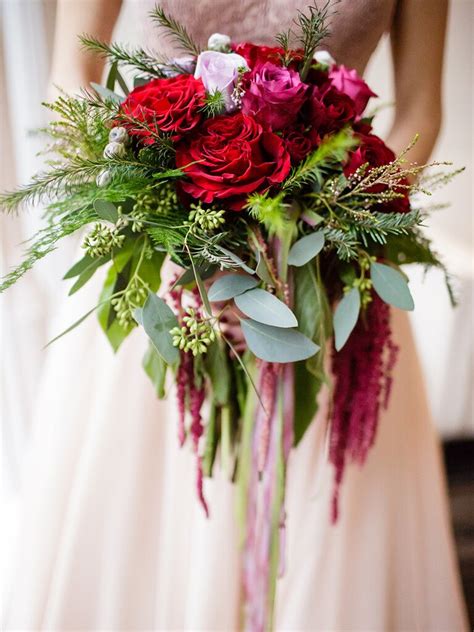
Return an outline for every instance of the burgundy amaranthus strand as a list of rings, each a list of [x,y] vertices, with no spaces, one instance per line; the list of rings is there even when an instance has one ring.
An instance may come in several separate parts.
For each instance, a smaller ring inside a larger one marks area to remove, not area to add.
[[[359,321],[346,344],[341,351],[333,353],[332,367],[335,381],[332,416],[330,432],[329,458],[335,469],[332,505],[332,520],[337,522],[338,512],[339,491],[347,461],[363,464],[375,439],[380,409],[387,406],[392,382],[391,374],[397,358],[398,348],[393,342],[390,325],[390,307],[375,294],[363,317]]]

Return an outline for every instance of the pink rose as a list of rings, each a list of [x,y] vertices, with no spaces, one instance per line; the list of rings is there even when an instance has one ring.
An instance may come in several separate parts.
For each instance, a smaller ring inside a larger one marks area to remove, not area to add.
[[[201,79],[208,93],[214,93],[218,91],[223,95],[227,113],[232,111],[237,107],[231,98],[234,91],[239,74],[239,70],[248,68],[246,60],[241,56],[235,53],[225,53],[214,51],[205,51],[198,56],[195,74],[195,79]]]
[[[360,116],[364,111],[369,99],[377,96],[369,87],[365,81],[357,74],[356,70],[347,68],[343,65],[332,67],[329,73],[329,77],[335,87],[341,92],[349,96],[355,103],[357,116]]]
[[[275,131],[281,130],[294,122],[305,101],[308,86],[302,82],[297,71],[268,62],[246,75],[243,87],[245,91],[242,101],[242,110],[244,114],[250,115],[266,128]]]

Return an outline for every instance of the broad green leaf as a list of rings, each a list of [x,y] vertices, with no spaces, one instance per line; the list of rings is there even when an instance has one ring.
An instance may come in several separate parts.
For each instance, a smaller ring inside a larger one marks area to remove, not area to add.
[[[94,200],[94,208],[98,216],[102,219],[109,222],[115,224],[119,217],[118,211],[115,205],[111,202],[102,199]]]
[[[308,338],[298,331],[294,329],[284,328],[280,328],[260,323],[250,319],[242,319],[241,322],[242,331],[249,349],[256,357],[269,362],[281,363],[294,362],[306,359],[314,355],[320,348]]]
[[[208,477],[212,476],[212,472],[217,450],[218,434],[216,431],[216,427],[221,409],[218,409],[213,401],[211,401],[208,419],[205,429],[205,444],[204,453],[202,459],[202,467],[204,476]]]
[[[122,103],[126,98],[101,85],[94,82],[90,82],[92,87],[104,100],[114,102],[118,104]]]
[[[389,266],[378,263],[371,263],[371,277],[374,289],[382,300],[391,305],[407,311],[412,311],[414,308],[414,302],[407,283],[404,276],[400,272]]]
[[[143,308],[142,314],[143,318],[143,326],[146,332],[157,351],[167,364],[172,365],[176,363],[179,359],[179,352],[177,348],[173,346],[172,337],[169,331],[178,325],[178,320],[173,312],[163,299],[150,292]]]
[[[130,260],[132,253],[127,254],[128,260],[123,266],[120,272],[117,268],[114,259],[114,264],[109,268],[105,282],[100,297],[102,307],[98,310],[98,319],[101,327],[108,339],[115,353],[134,327],[124,328],[117,322],[115,309],[109,301],[112,295],[126,287],[131,264]],[[121,263],[125,262],[125,252],[123,255]]]
[[[212,394],[216,403],[223,406],[229,402],[231,383],[231,376],[226,352],[221,341],[217,340],[210,345],[204,359],[204,364],[212,385]]]
[[[76,292],[86,284],[94,274],[98,268],[109,261],[110,261],[110,257],[103,257],[101,258],[92,259],[90,265],[83,270],[72,287],[69,292],[69,296],[73,295]]]
[[[288,260],[289,265],[296,266],[302,266],[310,261],[319,254],[323,247],[325,242],[324,231],[321,230],[304,237],[295,242],[290,250]]]
[[[308,369],[305,362],[298,362],[294,364],[295,376],[295,385],[294,389],[295,395],[294,437],[294,443],[295,447],[299,443],[315,416],[318,409],[317,399],[317,395],[321,386],[321,381],[316,379],[315,377]]]
[[[190,257],[195,279],[199,292],[202,301],[206,312],[208,316],[212,316],[212,309],[209,300],[206,288],[202,279],[196,267],[192,258]]]
[[[158,353],[152,344],[150,344],[143,358],[143,368],[150,379],[154,387],[158,398],[162,399],[166,396],[165,387],[166,374],[168,366],[161,356]]]
[[[266,283],[272,285],[274,282],[271,274],[264,257],[258,251],[258,261],[257,266],[255,271],[258,277]]]
[[[107,257],[94,258],[86,255],[81,259],[69,269],[63,277],[64,281],[70,279],[80,275],[91,266],[97,266],[97,264],[101,265],[106,262],[111,258]]]
[[[344,296],[338,305],[335,312],[333,321],[335,338],[335,347],[338,352],[344,346],[356,324],[359,316],[361,302],[360,301],[360,294],[358,288],[353,288]]]
[[[217,302],[231,299],[248,290],[256,287],[259,282],[256,278],[248,275],[231,273],[220,277],[210,286],[208,293],[209,300],[212,302]]]
[[[109,72],[107,76],[106,82],[106,86],[105,86],[107,90],[113,91],[115,87],[116,78],[117,78],[118,63],[116,62],[115,62],[111,64]]]
[[[236,306],[245,314],[254,320],[265,324],[283,328],[298,327],[298,322],[294,314],[288,306],[272,294],[263,289],[255,288],[238,295],[234,298]]]
[[[192,268],[187,268],[176,281],[173,286],[173,288],[177,286],[184,286],[194,282],[195,280],[194,273]],[[202,280],[205,280],[211,277],[217,270],[216,266],[203,267],[195,266]]]

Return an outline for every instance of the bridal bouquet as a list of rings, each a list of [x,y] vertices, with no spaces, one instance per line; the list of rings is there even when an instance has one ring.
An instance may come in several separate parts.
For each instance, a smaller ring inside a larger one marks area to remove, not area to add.
[[[380,408],[387,405],[397,349],[390,336],[390,306],[412,311],[414,304],[401,264],[417,262],[430,266],[442,266],[420,229],[426,214],[416,202],[417,195],[449,179],[453,173],[425,176],[421,166],[407,164],[403,155],[398,157],[372,131],[372,118],[363,113],[374,93],[355,71],[337,64],[328,53],[318,50],[326,34],[328,7],[298,13],[290,30],[278,35],[274,47],[235,42],[220,34],[211,35],[206,51],[200,49],[181,25],[158,7],[150,15],[186,53],[170,60],[140,49],[129,50],[84,36],[83,44],[107,57],[111,66],[105,86],[95,85],[73,98],[64,94],[49,106],[56,116],[46,131],[50,137],[50,169],[25,187],[1,197],[1,205],[7,212],[25,203],[47,200],[46,225],[34,238],[23,263],[3,279],[2,290],[11,285],[39,259],[53,250],[60,239],[85,228],[83,255],[63,277],[72,281],[70,295],[81,289],[102,266],[107,268],[99,303],[66,331],[70,331],[93,312],[115,351],[134,328],[142,327],[150,342],[143,364],[160,398],[165,395],[167,372],[173,376],[179,411],[178,441],[190,444],[196,455],[198,497],[208,513],[202,479],[211,476],[217,460],[238,486],[243,548],[243,580],[248,630],[263,630],[269,624],[282,554],[280,547],[285,526],[285,467],[291,450],[301,439],[316,414],[318,392],[329,388],[328,453],[335,472],[332,518],[337,519],[339,489],[347,461],[363,463],[375,439]],[[122,73],[121,67],[133,68],[133,90]],[[160,270],[178,270],[162,284]]]

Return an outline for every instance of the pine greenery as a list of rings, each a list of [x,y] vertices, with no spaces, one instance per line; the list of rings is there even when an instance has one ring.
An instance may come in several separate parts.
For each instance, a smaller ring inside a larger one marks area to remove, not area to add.
[[[161,27],[165,30],[165,35],[175,42],[178,47],[185,52],[192,54],[190,55],[198,56],[202,49],[195,43],[185,27],[174,18],[165,12],[163,8],[158,5],[150,12],[151,18]]]

